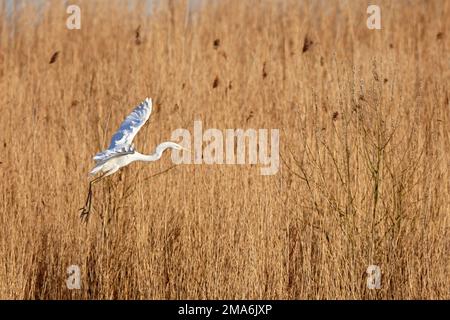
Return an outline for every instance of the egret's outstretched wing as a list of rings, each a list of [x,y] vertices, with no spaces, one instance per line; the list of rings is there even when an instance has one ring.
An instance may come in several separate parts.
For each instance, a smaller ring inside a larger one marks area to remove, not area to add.
[[[152,103],[151,99],[147,98],[133,110],[122,123],[119,129],[113,136],[110,144],[108,149],[113,149],[119,146],[131,145],[133,139],[142,126],[146,123],[152,111]]]
[[[132,146],[133,139],[142,126],[144,125],[149,118],[152,111],[152,99],[147,98],[132,111],[122,123],[118,131],[113,136],[108,149],[96,154],[93,158],[96,161],[103,161],[119,153],[130,153],[134,152],[134,148]]]
[[[118,155],[129,154],[130,154],[134,153],[134,149],[132,145],[129,145],[125,146],[119,146],[112,149],[107,149],[96,154],[93,158],[96,162],[102,162]]]

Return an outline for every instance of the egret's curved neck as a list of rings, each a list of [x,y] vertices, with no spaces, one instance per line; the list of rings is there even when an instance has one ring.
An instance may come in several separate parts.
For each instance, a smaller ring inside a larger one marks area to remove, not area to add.
[[[137,161],[147,161],[147,162],[160,160],[159,159],[161,158],[164,151],[170,148],[176,148],[178,145],[172,142],[164,142],[162,143],[156,147],[155,152],[149,155],[142,154],[138,152],[135,153],[135,157]]]

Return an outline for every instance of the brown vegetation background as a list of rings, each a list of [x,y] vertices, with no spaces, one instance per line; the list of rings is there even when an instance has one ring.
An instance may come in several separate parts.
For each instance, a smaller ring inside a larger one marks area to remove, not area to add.
[[[189,7],[187,1],[162,1],[149,8],[146,2],[104,1],[80,1],[82,30],[68,30],[65,25],[68,15],[62,1],[45,1],[43,6],[14,0],[14,11],[2,0],[0,12],[0,299],[176,299],[180,298],[327,299],[413,299],[450,299],[450,194],[449,31],[450,1],[380,1],[382,30],[369,30],[366,26],[368,1],[209,1]],[[261,177],[258,165],[182,165],[173,167],[168,153],[157,164],[135,163],[94,187],[94,211],[87,226],[80,222],[78,209],[84,204],[92,155],[107,146],[111,135],[134,106],[148,96],[154,98],[154,113],[135,141],[138,149],[149,154],[158,143],[169,139],[173,129],[192,128],[194,120],[202,120],[204,128],[280,128],[281,166],[277,175]],[[367,290],[366,269],[373,264],[382,267],[382,289]],[[82,290],[66,289],[67,267],[74,264],[81,266]]]

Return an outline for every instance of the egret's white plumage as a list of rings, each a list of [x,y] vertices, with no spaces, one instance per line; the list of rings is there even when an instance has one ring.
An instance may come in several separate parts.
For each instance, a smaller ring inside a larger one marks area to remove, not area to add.
[[[93,158],[96,162],[104,161],[118,154],[133,153],[134,149],[132,143],[133,139],[140,129],[146,122],[149,118],[152,111],[152,99],[146,98],[143,102],[136,107],[125,119],[116,133],[112,137],[109,147],[105,150],[96,154]]]
[[[155,161],[161,158],[164,151],[170,148],[179,150],[184,148],[173,142],[163,142],[157,146],[153,154],[147,155],[142,154],[136,151],[132,143],[135,136],[149,118],[152,111],[152,99],[146,98],[143,102],[136,107],[125,119],[118,130],[113,136],[110,144],[107,149],[96,154],[93,158],[96,163],[95,167],[90,171],[90,175],[95,175],[101,172],[101,176],[91,181],[89,185],[88,195],[85,206],[82,210],[81,217],[87,217],[90,211],[92,192],[92,184],[97,181],[116,172],[121,168],[135,161]]]
[[[132,162],[137,161],[157,161],[162,155],[163,151],[169,148],[177,149],[184,149],[179,145],[172,142],[166,142],[162,143],[158,146],[153,154],[149,155],[144,155],[136,151],[132,143],[134,138],[140,129],[146,122],[149,118],[152,111],[152,99],[146,98],[143,102],[136,107],[125,119],[118,130],[113,136],[110,144],[107,149],[96,154],[93,158],[97,165],[91,170],[90,174],[94,175],[99,172],[103,172],[105,176],[113,174],[122,167],[126,166]]]

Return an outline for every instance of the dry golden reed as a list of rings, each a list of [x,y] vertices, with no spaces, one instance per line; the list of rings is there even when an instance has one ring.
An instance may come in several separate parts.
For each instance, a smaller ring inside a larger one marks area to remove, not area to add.
[[[63,1],[46,1],[42,8],[29,1],[14,1],[14,11],[2,0],[0,10],[0,299],[193,299],[216,298],[291,299],[450,299],[450,180],[449,31],[450,1],[378,1],[382,9],[382,30],[366,28],[368,1],[209,1],[189,7],[187,1],[162,1],[150,7],[145,1],[75,1],[81,8],[81,30],[68,30],[65,26],[67,16]],[[148,96],[154,99],[154,113],[135,141],[138,148],[146,154],[178,128],[192,129],[194,120],[201,120],[205,128],[280,128],[281,166],[276,176],[260,176],[258,165],[172,165],[169,154],[154,164],[135,163],[94,187],[94,211],[87,226],[80,222],[78,209],[84,204],[92,155],[108,145],[110,136],[134,106]],[[368,290],[366,283],[368,265],[379,265],[382,272],[381,290]],[[82,290],[69,290],[65,283],[69,265],[80,265]]]

